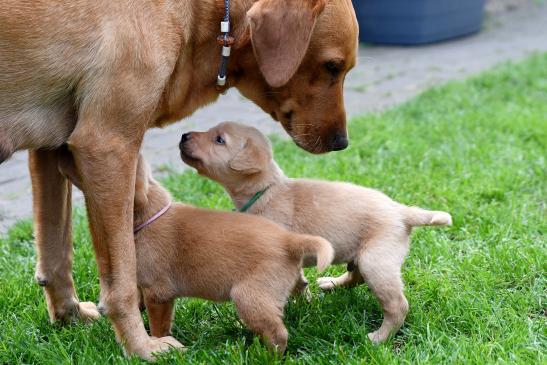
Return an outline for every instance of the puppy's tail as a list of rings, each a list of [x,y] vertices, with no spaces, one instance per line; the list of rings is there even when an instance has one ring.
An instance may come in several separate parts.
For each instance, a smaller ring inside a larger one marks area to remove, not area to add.
[[[452,218],[450,214],[446,212],[440,211],[431,211],[427,210],[417,207],[411,207],[405,206],[403,209],[404,220],[407,225],[411,227],[418,226],[441,226],[452,225]]]
[[[322,272],[329,266],[334,258],[334,250],[330,242],[323,238],[322,237],[304,234],[294,234],[290,241],[289,250],[291,254],[299,259],[310,256],[316,258],[318,271]]]

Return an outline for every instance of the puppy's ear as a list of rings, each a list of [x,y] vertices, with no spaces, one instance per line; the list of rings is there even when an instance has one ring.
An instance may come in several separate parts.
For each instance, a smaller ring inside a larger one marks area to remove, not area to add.
[[[139,155],[136,173],[135,187],[135,191],[134,204],[136,208],[138,206],[143,207],[148,204],[148,195],[150,172],[150,167],[141,155]]]
[[[262,74],[269,85],[273,87],[280,87],[286,84],[296,72],[302,61],[308,47],[317,16],[322,12],[325,6],[325,0],[260,0],[253,5],[247,13],[250,25],[251,40],[255,56]]]
[[[246,143],[242,149],[230,160],[229,165],[231,169],[244,174],[252,174],[260,172],[263,168],[267,162],[267,157],[265,153],[249,138]]]

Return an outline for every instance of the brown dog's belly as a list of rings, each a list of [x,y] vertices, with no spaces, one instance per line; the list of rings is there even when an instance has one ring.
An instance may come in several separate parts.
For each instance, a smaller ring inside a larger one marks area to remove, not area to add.
[[[73,111],[67,104],[63,105],[40,106],[24,107],[24,110],[19,112],[2,113],[0,107],[0,163],[10,157],[15,151],[26,149],[55,148],[60,146],[65,143],[75,126],[75,119]]]
[[[55,23],[55,19],[61,15],[54,16],[45,10],[44,4],[36,4],[37,8],[31,11],[21,2],[8,2],[0,12],[0,23],[4,25],[0,31],[0,149],[0,161],[7,159],[14,151],[26,149],[55,148],[65,143],[74,128],[77,104],[74,94],[94,53],[91,41],[86,40],[82,35],[79,40],[74,38],[74,34],[84,34],[84,30],[69,29],[69,26]],[[67,9],[62,9],[67,19],[71,18],[70,7],[67,3]],[[47,12],[36,14],[32,12]]]
[[[91,99],[89,113],[94,117],[113,100],[112,89],[121,88],[128,104],[137,100],[142,104],[145,98],[138,94],[138,83],[128,75],[137,73],[136,81],[149,75],[142,71],[142,64],[149,65],[152,75],[170,68],[169,64],[174,56],[165,57],[160,48],[144,49],[141,31],[153,38],[149,29],[143,30],[138,26],[150,24],[144,21],[132,28],[130,19],[137,18],[150,7],[150,2],[138,2],[131,4],[112,2],[111,7],[103,2],[81,1],[68,2],[62,6],[53,6],[44,1],[9,1],[0,9],[0,111],[0,162],[18,150],[28,149],[55,148],[65,143],[72,132],[85,101]],[[159,85],[149,82],[150,89],[140,93],[159,93]],[[112,109],[123,113],[124,103],[119,99]],[[119,13],[115,16],[110,14],[117,5]],[[121,80],[131,80],[122,85]],[[164,40],[168,46],[170,40]]]

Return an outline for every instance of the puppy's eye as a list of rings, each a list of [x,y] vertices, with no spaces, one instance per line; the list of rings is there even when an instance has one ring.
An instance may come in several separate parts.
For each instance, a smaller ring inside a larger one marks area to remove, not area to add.
[[[223,136],[218,135],[215,139],[215,142],[220,145],[224,145],[225,144],[225,140],[221,137]]]
[[[340,63],[335,61],[327,61],[329,62],[325,62],[324,67],[329,74],[333,77],[337,77],[340,73],[342,69],[342,67]]]

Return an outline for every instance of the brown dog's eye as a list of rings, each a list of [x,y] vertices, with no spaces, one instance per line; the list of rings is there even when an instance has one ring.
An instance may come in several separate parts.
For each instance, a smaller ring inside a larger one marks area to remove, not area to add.
[[[221,137],[223,136],[218,135],[215,139],[215,142],[220,145],[224,145],[225,144],[225,140]]]
[[[325,68],[330,75],[335,78],[339,75],[342,69],[342,68],[339,62],[333,61],[329,61],[324,64],[324,66]]]

